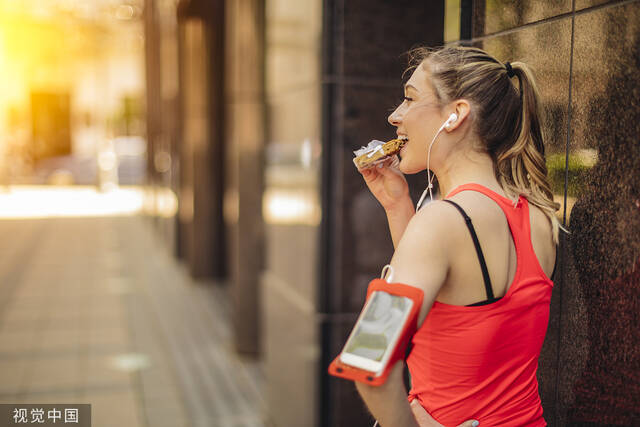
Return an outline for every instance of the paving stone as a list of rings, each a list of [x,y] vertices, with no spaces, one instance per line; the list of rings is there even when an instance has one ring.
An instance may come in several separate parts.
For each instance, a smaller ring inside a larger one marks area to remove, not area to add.
[[[12,279],[11,286],[0,280],[0,403],[92,403],[93,424],[97,426],[159,427],[168,426],[263,426],[264,405],[260,393],[263,375],[256,361],[238,359],[233,351],[228,297],[220,284],[194,282],[158,239],[144,218],[86,218],[38,220],[0,221],[0,235],[8,236],[6,241],[19,241],[17,247],[8,252],[0,244],[0,277]],[[19,254],[23,259],[16,263]]]

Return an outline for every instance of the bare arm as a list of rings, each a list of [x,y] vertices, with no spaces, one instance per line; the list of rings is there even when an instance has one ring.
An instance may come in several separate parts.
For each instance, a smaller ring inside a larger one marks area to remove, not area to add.
[[[403,235],[394,254],[391,265],[394,269],[394,282],[405,284],[419,288],[424,292],[423,303],[418,320],[418,327],[420,327],[446,279],[451,259],[458,243],[452,240],[450,231],[457,218],[452,212],[454,208],[444,202],[434,202],[407,221]],[[407,393],[402,378],[403,363],[396,363],[384,385],[378,387],[357,383],[357,388],[370,411],[382,427],[397,426],[443,427],[415,401],[410,405],[407,399]],[[467,420],[458,427],[474,427],[478,425],[477,421]]]
[[[424,292],[423,305],[420,311],[419,323],[420,325],[444,281],[448,267],[448,240],[442,238],[446,233],[446,223],[449,218],[445,215],[447,206],[433,206],[413,216],[405,227],[406,231],[398,244],[391,263],[394,269],[394,282],[402,283],[420,288]],[[402,378],[403,363],[396,363],[387,380],[382,386],[375,387],[365,384],[357,384],[357,388],[372,414],[376,417],[381,426],[419,426],[407,399],[407,393]],[[429,233],[430,239],[424,238],[431,227],[435,229]]]
[[[386,213],[394,248],[397,248],[400,241],[411,219],[416,214],[411,200],[407,198],[404,202],[400,203],[393,208],[387,209]]]
[[[407,391],[404,386],[402,376],[403,362],[398,362],[392,369],[387,380],[383,385],[376,387],[361,383],[356,382],[356,388],[372,414],[382,427],[420,427],[414,416],[407,398]]]

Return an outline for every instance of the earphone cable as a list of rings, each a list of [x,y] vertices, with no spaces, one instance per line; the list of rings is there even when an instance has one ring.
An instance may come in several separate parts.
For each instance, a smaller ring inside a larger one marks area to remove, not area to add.
[[[430,201],[433,201],[432,190],[433,185],[432,184],[435,174],[432,178],[429,167],[430,165],[430,155],[431,149],[435,141],[438,136],[449,122],[448,119],[440,128],[434,136],[430,144],[428,149],[427,164],[427,171],[428,179],[427,186],[421,196],[416,206],[416,212],[418,211],[422,204],[428,192],[430,197]]]

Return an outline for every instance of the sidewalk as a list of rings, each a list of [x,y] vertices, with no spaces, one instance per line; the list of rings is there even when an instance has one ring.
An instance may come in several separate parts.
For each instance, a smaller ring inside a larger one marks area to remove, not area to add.
[[[263,427],[264,406],[260,392],[262,375],[257,362],[241,360],[232,352],[229,307],[225,290],[214,283],[202,284],[191,281],[152,231],[149,223],[142,217],[0,220],[0,381],[0,403],[91,403],[93,427],[232,426]]]

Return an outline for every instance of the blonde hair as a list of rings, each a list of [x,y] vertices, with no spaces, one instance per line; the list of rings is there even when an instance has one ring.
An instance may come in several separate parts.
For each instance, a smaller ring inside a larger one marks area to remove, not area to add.
[[[419,48],[410,51],[410,69],[420,66],[426,67],[431,75],[433,88],[441,105],[464,98],[472,104],[471,116],[475,132],[484,144],[483,148],[493,159],[495,175],[507,195],[514,199],[523,194],[528,201],[542,210],[551,222],[554,242],[558,244],[560,225],[555,213],[560,207],[559,203],[554,202],[550,184],[547,178],[543,136],[540,123],[539,98],[537,87],[532,72],[528,66],[521,62],[510,63],[512,71],[510,76],[505,65],[481,49],[455,46],[437,49]],[[511,77],[518,77],[518,89],[513,85]]]

